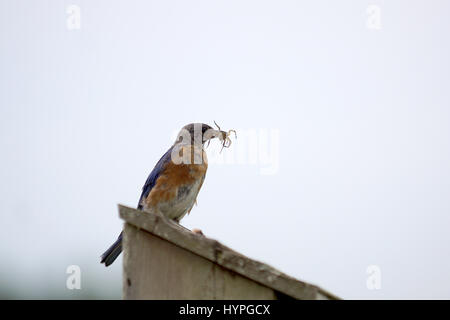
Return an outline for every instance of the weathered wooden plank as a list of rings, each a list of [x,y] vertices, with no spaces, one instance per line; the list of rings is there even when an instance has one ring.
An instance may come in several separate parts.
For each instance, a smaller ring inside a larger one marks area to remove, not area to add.
[[[267,300],[276,298],[274,291],[247,278],[241,276],[213,262],[163,239],[127,223],[124,229],[124,262],[123,293],[124,299],[263,299]]]
[[[337,299],[337,297],[316,286],[300,281],[281,272],[266,264],[251,259],[223,245],[217,241],[206,237],[195,234],[162,216],[137,210],[125,206],[119,205],[119,209],[120,217],[128,223],[140,229],[143,229],[152,234],[205,259],[219,266],[281,293],[297,299]]]

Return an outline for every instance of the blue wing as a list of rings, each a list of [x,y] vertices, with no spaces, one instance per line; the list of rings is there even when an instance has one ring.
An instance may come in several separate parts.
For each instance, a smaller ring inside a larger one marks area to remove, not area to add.
[[[171,154],[173,147],[173,145],[161,158],[157,163],[152,171],[148,177],[143,187],[141,196],[140,197],[137,209],[142,209],[142,203],[143,201],[148,195],[156,183],[157,180],[160,175],[164,169],[165,165],[168,161],[171,161]]]
[[[138,209],[142,209],[142,202],[148,195],[156,183],[157,179],[164,170],[165,166],[171,159],[171,154],[173,147],[171,147],[161,158],[156,165],[150,174],[146,181],[144,186],[142,192],[138,205]],[[113,263],[116,258],[118,257],[122,250],[122,232],[116,241],[101,257],[101,263],[105,263],[105,266],[108,266]]]

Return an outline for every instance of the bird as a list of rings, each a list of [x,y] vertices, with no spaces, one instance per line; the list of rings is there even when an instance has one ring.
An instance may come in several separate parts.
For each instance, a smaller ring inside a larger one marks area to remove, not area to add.
[[[136,209],[162,215],[178,223],[188,213],[192,210],[204,181],[208,166],[207,157],[204,147],[205,143],[215,138],[219,138],[222,142],[227,137],[224,131],[214,129],[209,125],[202,123],[190,123],[182,128],[178,134],[174,143],[158,161],[145,182]],[[101,256],[101,262],[107,267],[113,263],[122,251],[122,232],[117,239]]]

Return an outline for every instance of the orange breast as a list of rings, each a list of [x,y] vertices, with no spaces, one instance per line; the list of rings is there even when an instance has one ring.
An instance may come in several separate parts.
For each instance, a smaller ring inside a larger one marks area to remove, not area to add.
[[[179,188],[185,186],[197,185],[200,181],[200,188],[206,173],[208,164],[207,163],[206,153],[204,151],[202,147],[184,146],[179,149],[179,156],[181,156],[183,160],[180,164],[175,164],[180,162],[180,158],[175,159],[168,162],[145,201],[146,208],[158,208],[165,204],[165,209],[170,202],[175,208]]]

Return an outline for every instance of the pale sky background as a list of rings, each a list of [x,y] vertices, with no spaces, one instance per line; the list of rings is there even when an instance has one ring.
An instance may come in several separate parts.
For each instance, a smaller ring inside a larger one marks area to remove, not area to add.
[[[121,257],[110,269],[99,264],[99,256],[113,242],[123,226],[117,212],[117,203],[135,207],[145,180],[158,159],[172,143],[173,133],[189,122],[217,122],[225,129],[237,129],[238,137],[230,148],[217,155],[218,141],[208,151],[215,158],[227,157],[237,150],[246,150],[246,137],[238,132],[276,132],[278,138],[268,152],[279,161],[274,174],[263,174],[262,153],[257,153],[256,163],[231,161],[211,164],[196,206],[182,224],[202,229],[205,234],[246,255],[269,264],[294,277],[318,285],[346,299],[450,298],[450,36],[450,1],[273,1],[190,1],[36,1],[0,0],[0,227],[0,295],[4,297],[33,298],[121,298]],[[79,264],[82,272],[82,290],[66,290],[66,267]],[[81,29],[68,30],[66,8],[73,3],[81,9]],[[373,264],[381,270],[381,290],[368,290],[366,269]],[[368,5],[377,5],[381,10],[381,30],[367,28]],[[265,135],[258,136],[264,145]]]

